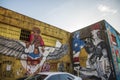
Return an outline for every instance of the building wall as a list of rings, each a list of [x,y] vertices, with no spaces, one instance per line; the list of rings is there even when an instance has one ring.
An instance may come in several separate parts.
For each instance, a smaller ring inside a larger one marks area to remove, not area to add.
[[[96,76],[97,78],[101,78],[103,80],[112,80],[114,78],[113,73],[114,75],[114,71],[112,67],[113,66],[111,61],[110,46],[108,42],[108,36],[106,32],[105,21],[103,21],[105,20],[101,21],[86,27],[82,29],[76,31],[72,33],[72,45],[73,59],[73,63],[74,71],[78,76],[77,72],[79,68],[80,70],[80,72],[86,76]]]
[[[117,80],[119,80],[120,78],[120,63],[120,56],[119,58],[120,52],[120,34],[105,21],[104,20],[81,29],[74,32],[72,34],[68,32],[51,25],[34,19],[29,17],[1,7],[0,8],[0,40],[7,40],[12,43],[13,43],[17,42],[18,44],[22,42],[22,43],[29,42],[29,37],[33,32],[33,28],[36,27],[40,29],[41,31],[40,35],[42,38],[45,44],[45,50],[49,52],[50,54],[50,49],[54,50],[53,54],[49,55],[45,62],[49,63],[50,67],[49,71],[58,71],[59,69],[58,67],[63,61],[64,65],[64,71],[71,72],[72,72],[72,63],[73,61],[74,72],[79,71],[80,68],[80,72],[84,74],[96,76],[99,78],[111,80],[116,76]],[[28,59],[22,59],[21,56],[22,54],[18,52],[15,54],[11,54],[9,51],[9,54],[2,52],[1,51],[5,51],[4,50],[1,46],[6,47],[1,42],[0,45],[0,72],[1,70],[0,76],[0,80],[4,79],[5,80],[9,79],[13,80],[20,77],[24,76],[28,70],[26,63],[27,63],[26,60]],[[60,45],[64,45],[65,46],[61,47],[62,49],[57,50],[57,49]],[[70,48],[70,42],[72,41],[71,45],[72,49],[71,51]],[[57,45],[57,47],[56,46],[56,41],[59,41]],[[70,59],[73,55],[73,60]],[[72,36],[72,37],[70,41],[70,36]],[[70,53],[72,53],[72,56],[71,55]],[[57,53],[57,54],[54,53],[58,52]]]
[[[29,37],[32,33],[32,29],[35,27],[39,28],[41,32],[40,35],[42,38],[45,44],[45,49],[48,48],[56,48],[56,40],[57,41],[59,41],[59,44],[57,44],[58,45],[67,45],[67,53],[60,53],[61,48],[60,51],[59,49],[57,56],[61,55],[63,57],[57,57],[53,56],[49,58],[51,59],[45,60],[50,63],[50,71],[58,71],[58,67],[60,62],[63,61],[64,63],[64,70],[70,72],[72,71],[71,61],[69,46],[70,46],[69,41],[70,43],[69,37],[70,39],[70,33],[68,32],[51,25],[34,19],[29,17],[15,12],[4,8],[2,7],[0,7],[0,36],[2,41],[2,38],[6,40],[8,39],[8,40],[13,42],[18,41],[23,42],[21,43],[29,42]],[[26,72],[27,71],[23,66],[21,63],[21,58],[15,57],[15,55],[12,55],[12,57],[9,53],[8,55],[3,52],[1,52],[0,57],[0,69],[2,69],[2,71],[0,75],[1,79],[6,78],[17,78],[23,76]],[[12,71],[10,73],[14,74],[13,75],[9,74],[9,71]],[[7,67],[8,69],[8,70],[6,69]],[[3,46],[2,44],[1,46]],[[55,54],[54,52],[53,54]],[[68,68],[69,66],[69,70]],[[10,70],[9,69],[10,67]]]
[[[105,22],[106,27],[109,41],[110,47],[111,49],[109,50],[113,53],[111,53],[112,57],[112,59],[111,59],[113,63],[113,65],[115,72],[117,80],[120,80],[120,35],[109,23]]]

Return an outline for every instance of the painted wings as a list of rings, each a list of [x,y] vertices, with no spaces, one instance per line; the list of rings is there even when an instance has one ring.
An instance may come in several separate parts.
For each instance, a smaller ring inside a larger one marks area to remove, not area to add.
[[[0,36],[0,53],[8,56],[11,56],[15,57],[20,58],[21,56],[24,52],[25,47],[19,42],[18,41],[6,38]]]
[[[4,54],[5,55],[14,57],[20,59],[26,59],[27,54],[25,52],[25,47],[26,49],[25,44],[24,42],[22,43],[21,41],[10,39],[3,37],[0,36],[0,54]],[[45,54],[42,56],[47,55],[45,56],[47,60],[58,59],[59,59],[68,53],[68,45],[64,44],[62,44],[58,41],[57,40],[55,47],[45,47],[45,52],[41,54]]]

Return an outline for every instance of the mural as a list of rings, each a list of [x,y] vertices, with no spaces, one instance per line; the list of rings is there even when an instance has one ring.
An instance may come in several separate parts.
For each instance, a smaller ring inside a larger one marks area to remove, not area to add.
[[[60,72],[64,72],[65,67],[64,66],[64,62],[63,61],[59,63],[58,68],[59,73]]]
[[[14,56],[15,57],[20,58],[21,55],[25,53],[24,52],[25,47],[20,43],[18,42],[20,41],[10,39],[0,36],[0,53],[10,56]]]
[[[83,47],[85,45],[84,41],[80,39],[80,32],[78,31],[74,33],[72,40],[72,44],[73,56],[73,63],[74,67],[73,65],[75,71],[76,70],[77,71],[78,70],[80,65],[79,60],[79,55],[80,51]],[[75,72],[75,74],[76,74],[76,73]]]
[[[45,62],[42,67],[41,72],[49,72],[50,70],[50,63],[46,62]]]
[[[30,75],[35,74],[42,71],[42,72],[45,71],[50,71],[50,64],[46,61],[51,60],[59,59],[61,58],[68,53],[68,46],[67,44],[63,44],[58,40],[56,41],[56,45],[54,47],[46,46],[45,45],[43,40],[41,36],[40,35],[40,29],[38,27],[34,27],[30,35],[29,40],[29,41],[22,42],[24,41],[22,41],[9,39],[4,37],[0,37],[0,53],[8,56],[16,57],[18,60],[19,58],[22,65],[26,71],[25,75]]]
[[[112,57],[112,60],[115,72],[116,76],[116,79],[119,80],[120,80],[120,34],[118,33],[117,32],[113,27],[106,22],[105,25],[106,25],[107,33],[109,36],[108,35],[109,42],[111,49],[112,54],[111,52]]]
[[[12,61],[3,61],[3,63],[5,67],[5,69],[3,69],[3,74],[1,74],[5,77],[13,77],[14,76],[12,67],[13,65],[12,66]]]
[[[1,14],[0,27],[0,60],[0,69],[1,69],[3,73],[2,75],[2,72],[0,77],[5,77],[9,78],[14,76],[14,78],[23,77],[22,73],[23,74],[28,75],[36,74],[37,72],[44,71],[50,71],[51,68],[54,71],[65,71],[72,72],[71,61],[69,55],[65,55],[68,53],[68,44],[65,43],[69,41],[70,33],[63,30],[57,28],[53,26],[36,20],[31,18],[12,11],[4,8],[0,7]],[[98,80],[115,80],[111,77],[116,75],[116,79],[120,80],[120,34],[106,22],[103,19],[103,21],[84,28],[76,31],[72,34],[72,44],[73,62],[74,72],[79,76],[83,75],[81,76],[88,78],[95,76],[94,77]],[[42,34],[38,27],[32,27],[34,26],[38,26],[42,29]],[[63,64],[59,61],[62,61],[61,58],[65,60]],[[14,14],[14,17],[13,15],[9,14]],[[51,60],[55,60],[55,62],[53,61]],[[51,61],[51,63],[48,62]],[[28,26],[30,27],[25,27]]]
[[[82,64],[80,61],[80,65],[78,65],[78,68],[73,69],[77,71],[79,70],[81,75],[82,73],[85,76],[96,76],[97,79],[108,80],[110,80],[111,71],[110,66],[108,55],[108,51],[107,44],[106,45],[104,34],[105,36],[105,31],[103,27],[100,23],[98,23],[93,25],[78,31],[73,34],[72,46],[73,52],[73,56],[74,56],[74,51],[78,52],[78,56],[79,60],[82,60],[84,62],[86,62],[86,66],[82,66]],[[84,59],[80,57],[84,55],[80,55],[83,54],[85,54],[87,59]],[[74,37],[76,34],[77,33],[79,35],[77,39],[78,40],[77,42],[75,37],[74,39]],[[81,50],[85,49],[85,51],[84,52]],[[73,62],[74,61],[74,57],[73,58]],[[87,56],[86,54],[84,53],[87,53]],[[75,40],[76,42],[75,44]],[[77,46],[79,47],[76,47]]]

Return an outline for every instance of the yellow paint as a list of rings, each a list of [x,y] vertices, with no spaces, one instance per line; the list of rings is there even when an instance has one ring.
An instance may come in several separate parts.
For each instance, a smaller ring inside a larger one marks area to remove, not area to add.
[[[19,40],[20,36],[21,29],[19,28],[14,27],[6,24],[0,23],[0,36],[1,36],[13,39]]]
[[[84,48],[82,48],[79,55],[80,64],[82,67],[86,67],[86,63],[88,54],[87,53]]]

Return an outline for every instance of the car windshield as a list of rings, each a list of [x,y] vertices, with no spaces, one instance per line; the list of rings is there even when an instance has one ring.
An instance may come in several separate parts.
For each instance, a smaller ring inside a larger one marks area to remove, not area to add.
[[[26,79],[24,80],[43,80],[49,75],[37,74],[33,76]]]

